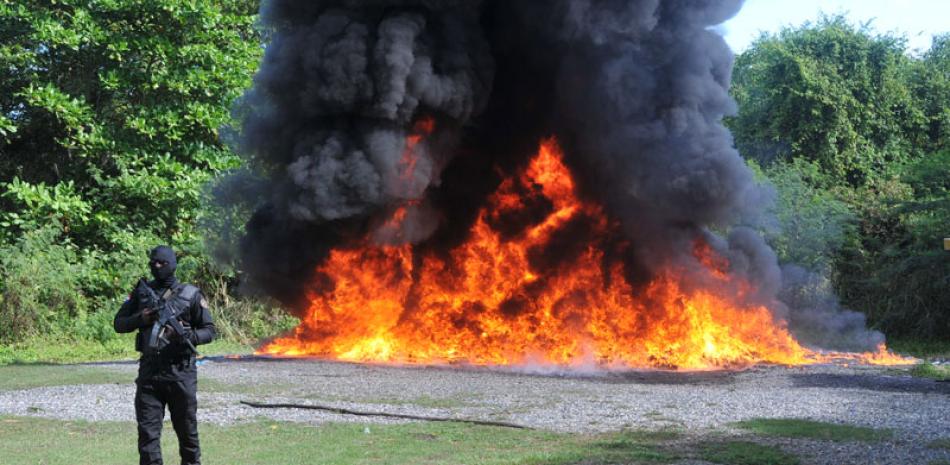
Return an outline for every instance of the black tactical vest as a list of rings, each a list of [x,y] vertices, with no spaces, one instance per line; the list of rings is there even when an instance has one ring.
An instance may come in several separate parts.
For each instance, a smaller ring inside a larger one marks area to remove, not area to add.
[[[166,290],[159,295],[161,303],[171,306],[178,317],[186,326],[190,326],[191,315],[190,308],[192,300],[200,289],[190,284],[177,283],[171,288]],[[137,335],[135,345],[136,351],[145,354],[148,344],[148,339],[152,330],[152,326],[150,325],[140,329]],[[173,344],[161,350],[162,354],[166,353],[171,356],[177,355],[181,352],[190,352],[185,344]],[[160,355],[158,354],[148,354],[151,355]]]

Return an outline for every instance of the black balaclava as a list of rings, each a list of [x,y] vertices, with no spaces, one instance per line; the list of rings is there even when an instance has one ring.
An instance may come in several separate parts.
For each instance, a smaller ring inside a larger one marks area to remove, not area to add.
[[[149,267],[152,274],[155,279],[156,283],[159,287],[169,287],[174,284],[176,280],[174,275],[177,264],[176,256],[174,250],[170,247],[161,245],[153,248],[149,255]],[[167,263],[160,268],[155,266],[155,261],[162,261]]]

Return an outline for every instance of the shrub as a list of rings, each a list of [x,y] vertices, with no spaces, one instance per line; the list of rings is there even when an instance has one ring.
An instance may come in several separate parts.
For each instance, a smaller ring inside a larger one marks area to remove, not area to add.
[[[77,255],[68,242],[62,243],[58,228],[46,227],[28,232],[13,244],[0,247],[0,342],[15,342],[42,332],[51,332],[63,327],[71,325],[73,320],[86,319],[89,302],[82,293],[78,284],[80,275]]]

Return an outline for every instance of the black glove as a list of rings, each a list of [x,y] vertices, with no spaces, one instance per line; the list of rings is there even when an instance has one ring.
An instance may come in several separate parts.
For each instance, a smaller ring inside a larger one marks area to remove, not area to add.
[[[153,309],[144,309],[141,314],[142,319],[146,326],[148,326],[155,322],[158,316],[157,312]]]
[[[185,340],[190,341],[193,345],[197,345],[197,332],[186,322],[182,322],[184,334],[178,336],[177,332],[172,331],[175,335],[175,339],[183,343]]]

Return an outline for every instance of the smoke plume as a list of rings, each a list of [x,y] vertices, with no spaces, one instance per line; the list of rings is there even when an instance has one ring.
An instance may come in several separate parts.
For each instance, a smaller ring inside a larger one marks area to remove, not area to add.
[[[542,138],[556,136],[583,195],[603,206],[625,233],[627,280],[635,286],[649,282],[654,272],[672,264],[694,264],[693,245],[701,237],[730,262],[730,272],[754,283],[758,292],[746,298],[765,304],[810,335],[809,341],[819,344],[832,337],[848,348],[868,348],[880,338],[865,330],[860,314],[843,313],[826,299],[803,298],[791,290],[807,279],[799,272],[783,274],[771,249],[742,219],[758,216],[770,198],[769,191],[756,184],[721,120],[736,109],[728,93],[733,55],[721,37],[710,29],[737,13],[742,0],[336,0],[320,1],[268,0],[262,6],[262,21],[270,40],[254,84],[235,110],[242,121],[237,147],[266,186],[242,242],[242,265],[250,280],[294,309],[315,281],[314,270],[332,248],[353,245],[368,238],[381,243],[415,243],[420,250],[446,250],[463,239],[484,201],[506,175],[525,165]],[[399,224],[385,221],[399,211]]]

